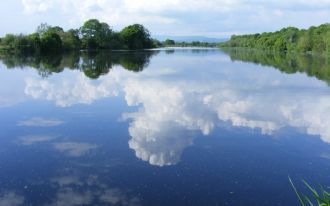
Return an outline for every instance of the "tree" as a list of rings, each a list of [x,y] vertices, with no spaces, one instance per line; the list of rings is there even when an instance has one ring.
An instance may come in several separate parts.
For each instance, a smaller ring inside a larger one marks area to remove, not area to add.
[[[42,35],[48,31],[51,27],[51,26],[46,23],[42,23],[37,27],[37,31],[36,32],[40,35]]]
[[[138,49],[151,48],[153,44],[150,36],[150,32],[143,26],[139,24],[133,24],[135,25],[131,25],[124,28],[120,33],[121,36],[127,49]]]
[[[14,43],[15,39],[15,36],[12,34],[8,34],[3,38],[2,39],[2,44],[4,48],[9,49],[14,49],[15,47]]]
[[[49,30],[42,35],[40,41],[41,39],[41,50],[44,52],[48,52],[52,51],[52,52],[56,51],[60,51],[62,48],[62,42],[60,37],[56,32]]]
[[[16,52],[33,53],[68,50],[79,50],[82,48],[89,50],[100,49],[141,49],[155,47],[163,45],[159,41],[151,40],[149,31],[139,24],[132,25],[127,27],[120,32],[114,32],[107,23],[100,22],[96,19],[91,19],[82,24],[84,25],[77,30],[73,29],[66,31],[62,28],[58,26],[51,26],[45,23],[40,24],[37,29],[36,32],[28,35],[17,35],[9,34],[2,38],[0,38],[0,46],[1,52],[16,53]]]
[[[302,35],[299,39],[297,45],[297,50],[301,52],[306,52],[311,51],[312,48],[310,36],[306,33]]]
[[[175,41],[170,39],[166,39],[164,42],[165,45],[171,46],[175,45]]]
[[[70,29],[70,30],[61,34],[61,38],[64,50],[75,50],[80,49],[81,45],[81,41],[79,37],[79,31],[77,30]]]
[[[156,39],[152,39],[152,46],[153,48],[162,47],[163,45],[163,43]]]
[[[64,33],[64,29],[58,26],[53,27],[49,25],[46,23],[41,23],[37,28],[37,33],[40,37],[40,50],[43,52],[58,51],[62,50],[62,46],[63,46],[61,37]]]
[[[109,25],[105,23],[101,23],[96,19],[91,19],[87,21],[86,21],[82,27],[81,26],[80,31],[82,38],[82,45],[84,48],[91,49],[110,48],[111,46],[109,43],[111,39],[112,31],[109,26]]]
[[[266,32],[261,34],[241,35],[233,35],[230,40],[226,42],[221,44],[220,46],[225,47],[237,47],[254,48],[258,49],[288,52],[293,51],[304,52],[323,53],[327,51],[327,33],[330,32],[330,24],[324,24],[317,27],[313,26],[306,30],[302,29],[302,30],[292,27],[284,28],[279,31],[273,32]]]
[[[330,31],[328,31],[325,36],[326,51],[326,53],[329,57],[330,55]]]
[[[17,53],[26,53],[33,52],[33,48],[31,44],[31,42],[28,36],[22,34],[16,35],[8,34],[10,35],[6,35],[2,40],[2,46],[5,50]]]
[[[39,53],[41,49],[41,42],[40,37],[38,33],[34,33],[29,35],[28,34],[28,39],[30,43],[31,50],[36,53]]]
[[[277,38],[274,44],[273,50],[274,49],[276,51],[287,51],[287,48],[285,40],[281,37]]]

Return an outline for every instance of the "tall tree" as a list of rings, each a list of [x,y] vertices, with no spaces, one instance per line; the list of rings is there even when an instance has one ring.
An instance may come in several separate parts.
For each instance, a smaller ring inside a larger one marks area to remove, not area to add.
[[[150,36],[150,32],[143,26],[139,24],[135,24],[125,27],[120,33],[124,42],[128,49],[136,49],[151,48],[153,44]]]
[[[112,31],[107,23],[102,23],[100,22],[96,19],[91,19],[87,21],[86,21],[82,27],[80,29],[81,34],[82,38],[82,45],[84,48],[91,49],[108,48],[110,47],[109,42],[111,38]]]

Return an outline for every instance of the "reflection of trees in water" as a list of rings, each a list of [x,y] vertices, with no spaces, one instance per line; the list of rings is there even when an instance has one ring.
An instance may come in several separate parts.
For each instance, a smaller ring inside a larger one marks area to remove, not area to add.
[[[1,59],[8,69],[15,68],[22,68],[31,67],[37,69],[39,74],[43,77],[47,77],[53,73],[59,73],[63,71],[65,67],[71,68],[74,67],[76,62],[79,62],[79,57],[77,60],[77,56],[74,60],[75,55],[71,54],[67,56],[60,55],[56,54],[58,55],[53,54],[55,55],[33,56],[16,55],[8,56],[1,56]]]
[[[126,52],[95,52],[69,53],[49,55],[29,56],[18,55],[14,56],[0,56],[1,59],[8,69],[15,68],[22,68],[31,67],[37,69],[39,74],[43,77],[47,77],[54,73],[59,73],[65,69],[79,70],[83,72],[87,76],[92,79],[96,79],[100,76],[106,74],[110,71],[112,67],[116,65],[120,65],[124,68],[131,71],[137,72],[141,71],[148,66],[151,57],[159,52],[157,51],[144,51]]]
[[[309,76],[315,77],[330,84],[330,58],[324,57],[325,56],[303,55],[288,53],[268,52],[255,50],[239,49],[223,49],[224,52],[228,54],[233,61],[240,60],[238,61],[250,62],[267,66],[272,66],[281,71],[290,74],[296,73],[298,72],[305,73]]]
[[[113,65],[112,59],[107,57],[107,55],[103,53],[85,53],[81,55],[81,63],[78,68],[83,71],[86,76],[92,79],[96,79],[100,76],[108,73],[112,67]]]
[[[150,51],[144,51],[142,52],[135,52],[125,53],[123,54],[117,53],[117,60],[120,62],[117,62],[125,68],[125,69],[136,72],[142,71],[143,69],[149,65],[150,56],[156,52],[157,51],[153,51],[151,54]]]
[[[175,50],[173,49],[169,49],[165,50],[166,55],[167,54],[171,54],[175,53]]]

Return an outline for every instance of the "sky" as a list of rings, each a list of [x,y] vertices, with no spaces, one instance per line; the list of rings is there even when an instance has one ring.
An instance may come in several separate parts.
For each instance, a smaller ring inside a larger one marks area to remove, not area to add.
[[[10,33],[27,33],[35,31],[37,26],[41,23],[45,22],[51,25],[58,25],[65,29],[74,28],[79,28],[87,19],[96,18],[107,23],[115,30],[119,30],[130,24],[136,23],[140,23],[146,26],[153,35],[196,36],[218,37],[219,38],[228,37],[233,34],[237,34],[254,33],[268,31],[274,31],[289,26],[294,26],[300,28],[307,28],[314,25],[330,22],[330,0],[0,0],[0,36]]]

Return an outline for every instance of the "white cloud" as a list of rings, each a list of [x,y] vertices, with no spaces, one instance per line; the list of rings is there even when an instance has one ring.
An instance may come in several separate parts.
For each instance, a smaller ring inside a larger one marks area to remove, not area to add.
[[[282,114],[286,119],[289,125],[293,127],[301,128],[305,128],[307,133],[311,135],[319,135],[324,142],[330,143],[330,121],[329,117],[330,113],[330,96],[322,96],[318,98],[314,98],[306,97],[300,100],[299,103],[293,103],[289,105],[281,105]]]
[[[134,150],[137,157],[154,165],[162,166],[177,164],[185,148],[193,144],[195,132],[205,135],[209,135],[220,122],[227,122],[236,127],[246,127],[268,135],[272,134],[284,127],[290,126],[302,130],[311,135],[319,135],[323,141],[330,143],[329,117],[330,113],[330,96],[324,93],[311,92],[305,88],[308,84],[312,90],[315,85],[317,91],[325,86],[316,80],[308,78],[304,75],[287,75],[274,70],[267,70],[262,73],[256,68],[248,70],[240,65],[236,68],[225,67],[220,70],[210,69],[204,79],[200,79],[200,70],[196,75],[194,70],[188,70],[193,74],[186,78],[180,78],[187,71],[179,69],[175,70],[167,67],[148,68],[148,71],[135,74],[119,68],[115,68],[109,73],[98,80],[92,83],[86,78],[79,80],[77,84],[88,84],[87,89],[76,90],[80,86],[63,87],[66,78],[62,78],[60,82],[51,82],[51,80],[33,80],[35,85],[42,84],[52,85],[52,87],[45,87],[36,98],[45,99],[45,96],[53,96],[49,100],[53,101],[58,105],[58,98],[65,101],[60,94],[62,89],[71,94],[75,90],[79,94],[71,98],[68,104],[64,102],[60,105],[73,105],[81,102],[81,96],[92,96],[88,103],[116,94],[123,93],[128,106],[138,106],[138,112],[123,114],[123,118],[130,120],[129,132],[132,137],[128,145]],[[182,69],[205,61],[205,57],[194,56],[194,59],[182,57]],[[208,61],[219,65],[219,56],[209,57]],[[105,88],[100,96],[98,88]],[[295,96],[292,95],[290,88],[294,88]],[[63,148],[70,148],[74,146],[62,145]],[[229,61],[227,58],[220,61]],[[79,77],[82,74],[75,74]]]
[[[60,177],[56,177],[51,179],[51,182],[55,183],[61,187],[64,187],[72,185],[81,186],[83,186],[84,183],[81,181],[80,181],[78,177],[74,176],[62,176]]]
[[[124,0],[124,8],[131,12],[138,12],[159,13],[171,11],[185,12],[200,11],[218,11],[216,12],[228,11],[244,5],[241,1],[237,0],[206,0],[202,1],[198,0],[191,0],[187,1],[183,0],[166,0],[162,1],[158,0],[154,1],[142,0],[138,1],[130,0]]]
[[[317,0],[313,1],[297,0],[286,1],[286,0],[277,1],[273,0],[269,1],[253,0],[251,1],[241,0],[154,0],[150,1],[146,0],[71,0],[22,0],[24,10],[30,14],[50,11],[54,10],[62,15],[67,17],[68,21],[80,26],[82,22],[90,18],[97,18],[110,24],[118,28],[122,28],[128,24],[137,23],[145,24],[151,30],[153,34],[182,35],[197,35],[219,35],[239,33],[269,31],[280,28],[284,26],[290,26],[307,27],[313,24],[319,24],[324,23],[329,20],[330,16],[329,12],[330,4],[329,0]],[[301,16],[304,16],[304,21],[301,21]],[[244,24],[240,23],[244,20]]]
[[[102,81],[102,84],[97,85],[98,81],[94,82],[86,77],[83,73],[77,72],[75,73],[79,74],[75,76],[75,80],[71,77],[67,78],[63,78],[60,83],[57,82],[53,83],[49,81],[45,80],[36,80],[31,78],[27,78],[26,81],[25,94],[30,96],[35,99],[43,99],[53,101],[55,101],[57,106],[66,107],[71,106],[74,104],[89,104],[94,101],[98,99],[110,96],[117,96],[116,90],[112,90],[109,88],[113,88],[113,82],[105,80],[104,82],[102,76],[99,81]]]
[[[85,155],[91,151],[97,148],[98,146],[94,144],[87,143],[73,142],[62,142],[60,143],[55,143],[53,144],[55,149],[58,150],[58,151],[73,157],[79,157]]]
[[[172,165],[177,164],[180,160],[181,155],[186,147],[193,144],[193,139],[192,135],[185,131],[184,126],[179,126],[172,122],[164,121],[158,121],[150,122],[150,118],[144,115],[143,117],[144,113],[138,113],[140,114],[135,114],[136,116],[130,126],[129,131],[132,138],[129,142],[129,147],[134,150],[137,157],[143,160],[148,162],[152,165],[163,166],[168,165]]]
[[[330,6],[330,2],[327,0],[316,0],[312,1],[306,0],[293,0],[277,1],[273,0],[265,2],[266,1],[255,0],[248,2],[244,0],[206,0],[202,1],[198,0],[152,0],[154,1],[142,0],[137,1],[133,0],[81,0],[78,2],[75,0],[22,0],[22,4],[27,11],[34,12],[44,12],[55,7],[59,7],[63,10],[67,10],[69,5],[75,9],[81,9],[88,12],[93,11],[93,7],[97,11],[106,11],[107,9],[111,9],[111,11],[121,11],[127,13],[161,13],[173,11],[218,11],[216,12],[237,10],[241,8],[263,7],[264,8],[292,8],[296,7],[298,9],[301,7],[322,7],[325,9]]]
[[[50,205],[53,206],[74,206],[85,205],[89,205],[92,203],[93,199],[93,194],[90,192],[89,191],[85,192],[80,192],[74,191],[70,188],[66,188],[58,192],[57,195],[56,200]]]
[[[89,175],[87,176],[64,176],[52,178],[51,181],[53,185],[57,190],[56,196],[50,205],[53,206],[60,206],[93,205],[97,203],[103,205],[113,205],[132,206],[136,206],[140,205],[140,200],[136,197],[118,188],[112,187],[100,181],[96,175]]]
[[[23,8],[24,6],[24,11],[28,13],[43,12],[45,12],[51,8],[52,8],[55,2],[56,1],[50,0],[22,0]]]
[[[235,90],[230,91],[219,84],[213,84],[208,81],[206,85],[200,84],[196,87],[194,82],[185,81],[181,82],[166,82],[153,79],[148,80],[144,79],[134,81],[130,80],[124,87],[126,100],[129,105],[141,105],[140,111],[130,114],[125,114],[124,117],[132,120],[129,131],[132,138],[129,142],[130,148],[134,149],[137,157],[154,165],[163,166],[176,164],[180,159],[181,154],[185,148],[193,143],[193,132],[195,131],[207,135],[211,132],[219,120],[230,122],[233,126],[240,127],[246,127],[254,129],[259,129],[266,134],[270,134],[281,127],[271,119],[254,118],[249,115],[255,113],[259,106],[250,100],[247,100],[243,97]]]
[[[7,69],[6,65],[0,59],[0,82],[5,82],[6,86],[2,87],[0,87],[0,108],[3,107],[10,107],[26,101],[26,97],[24,95],[24,91],[21,90],[21,88],[24,84],[24,76],[18,73],[15,73],[15,75]],[[15,81],[13,81],[13,75],[15,79]]]
[[[18,195],[14,192],[7,192],[4,194],[0,195],[0,206],[19,206],[23,205],[25,197]]]
[[[37,127],[51,127],[58,126],[64,124],[64,122],[60,120],[52,119],[47,119],[36,117],[34,118],[29,119],[25,120],[22,120],[17,123],[18,126],[22,126]]]
[[[105,203],[111,205],[116,205],[131,206],[135,206],[140,205],[139,200],[137,197],[130,197],[126,194],[121,191],[122,190],[116,189],[112,189],[112,188],[104,191],[99,197],[100,200]]]
[[[29,136],[24,136],[20,137],[18,143],[19,141],[19,145],[20,144],[28,146],[31,145],[38,143],[48,142],[55,139],[57,137],[52,136],[42,135],[27,135]]]

